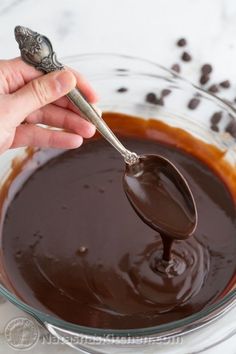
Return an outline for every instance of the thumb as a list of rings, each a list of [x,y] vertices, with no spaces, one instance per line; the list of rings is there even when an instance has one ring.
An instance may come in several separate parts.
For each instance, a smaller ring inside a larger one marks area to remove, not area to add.
[[[29,114],[46,105],[56,100],[65,95],[76,86],[76,78],[69,70],[63,70],[50,73],[33,80],[14,93],[9,96],[9,102],[8,102],[10,109],[9,119],[14,120],[14,124],[18,124],[22,122]]]

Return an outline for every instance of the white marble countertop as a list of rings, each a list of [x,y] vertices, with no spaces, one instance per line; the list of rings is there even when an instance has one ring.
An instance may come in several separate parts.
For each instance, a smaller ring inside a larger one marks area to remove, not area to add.
[[[14,26],[20,24],[29,27],[47,35],[53,41],[59,57],[83,53],[100,52],[109,52],[132,55],[147,58],[169,67],[175,62],[181,62],[180,57],[182,49],[176,47],[175,40],[181,37],[186,37],[189,43],[187,49],[195,59],[189,63],[184,64],[182,74],[187,78],[195,82],[199,77],[199,68],[202,63],[209,62],[213,64],[214,71],[211,79],[217,83],[229,77],[233,85],[224,95],[230,99],[236,98],[236,0],[230,0],[96,0],[69,0],[65,1],[47,0],[34,1],[30,0],[0,0],[0,58],[11,58],[19,55],[13,32]],[[23,314],[10,303],[0,304],[0,353],[10,354],[16,352],[7,343],[3,333],[5,325],[10,320]],[[39,343],[27,353],[71,353],[75,351],[60,344],[52,345]],[[205,353],[216,354],[226,350],[228,354],[236,354],[236,335],[232,339]]]

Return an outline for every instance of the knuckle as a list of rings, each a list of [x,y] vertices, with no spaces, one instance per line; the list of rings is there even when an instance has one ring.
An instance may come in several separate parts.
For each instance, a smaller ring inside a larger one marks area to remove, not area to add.
[[[31,83],[32,87],[32,91],[37,101],[41,106],[47,104],[50,100],[51,94],[49,89],[45,83],[44,81],[39,79],[40,80],[33,80]]]
[[[0,100],[0,104],[1,108],[0,107],[1,115],[4,117],[9,117],[12,113],[13,107],[10,101],[10,95],[4,95],[4,99],[2,100]]]
[[[72,123],[70,118],[70,114],[69,113],[65,113],[64,117],[62,119],[62,129],[72,129]]]
[[[47,147],[56,147],[55,135],[53,131],[50,131],[48,135],[47,143]]]
[[[0,89],[1,93],[3,93],[7,94],[15,91],[24,84],[24,80],[21,73],[18,71],[13,69],[10,63],[10,61],[9,61],[4,60],[0,61]]]

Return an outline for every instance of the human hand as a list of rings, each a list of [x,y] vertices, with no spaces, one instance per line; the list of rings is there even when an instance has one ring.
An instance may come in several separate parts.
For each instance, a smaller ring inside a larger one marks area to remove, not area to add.
[[[87,82],[76,72],[69,69],[55,72],[44,75],[32,67],[24,63],[20,58],[8,60],[0,60],[0,154],[9,148],[25,146],[67,148],[78,148],[82,143],[84,138],[88,138],[93,136],[95,132],[95,127],[90,123],[79,116],[79,112],[73,104],[64,96],[77,85],[90,103],[96,102],[96,95]],[[53,130],[49,128],[50,127],[62,128],[64,130]],[[44,128],[36,124],[41,124],[49,126]]]

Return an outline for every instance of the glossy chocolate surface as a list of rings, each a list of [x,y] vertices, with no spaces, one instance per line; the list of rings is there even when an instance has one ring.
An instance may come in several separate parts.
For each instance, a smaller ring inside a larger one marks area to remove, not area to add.
[[[197,227],[193,235],[185,240],[174,240],[171,250],[171,261],[162,263],[163,249],[160,234],[146,225],[137,215],[127,200],[122,187],[122,178],[125,164],[115,150],[100,137],[87,141],[80,149],[66,152],[50,161],[35,171],[19,191],[9,206],[4,223],[2,239],[2,245],[5,267],[8,278],[19,297],[32,306],[70,322],[90,327],[122,329],[152,326],[180,319],[197,312],[215,301],[225,293],[232,283],[236,267],[236,222],[235,195],[228,165],[221,164],[221,154],[213,147],[202,144],[185,132],[154,121],[147,122],[138,119],[110,113],[105,115],[106,120],[120,135],[121,139],[128,148],[141,154],[160,154],[174,163],[187,180],[196,202],[199,217]],[[223,175],[227,175],[228,180],[223,180]]]

